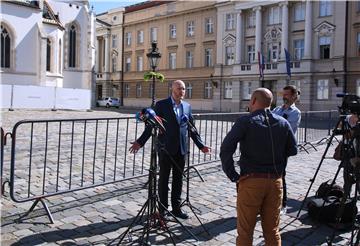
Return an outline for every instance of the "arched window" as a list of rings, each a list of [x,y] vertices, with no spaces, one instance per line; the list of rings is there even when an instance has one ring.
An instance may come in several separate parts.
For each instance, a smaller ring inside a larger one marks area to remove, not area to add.
[[[69,63],[69,67],[76,67],[76,29],[75,25],[71,25],[70,27],[69,34],[69,54],[68,58]]]
[[[59,48],[58,57],[59,55],[58,62],[58,73],[61,74],[62,72],[62,43],[60,38],[59,43]]]
[[[51,41],[48,37],[47,39],[47,43],[46,54],[46,71],[49,71],[50,73],[51,69],[51,44],[52,46]]]
[[[1,26],[1,64],[1,68],[10,68],[10,61],[11,43],[11,39],[9,33],[6,28],[2,25]]]
[[[190,98],[188,99],[192,98],[193,94],[192,96],[193,88],[191,83],[187,83],[186,86],[186,95],[185,93],[186,98]]]

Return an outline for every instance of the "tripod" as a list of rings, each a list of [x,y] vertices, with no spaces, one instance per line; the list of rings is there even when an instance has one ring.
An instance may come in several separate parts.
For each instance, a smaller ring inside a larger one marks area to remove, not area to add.
[[[152,125],[152,130],[151,135],[152,139],[151,144],[151,156],[149,172],[148,191],[148,198],[138,213],[129,226],[119,237],[112,241],[119,239],[118,246],[122,243],[126,235],[128,235],[129,241],[132,241],[131,233],[138,231],[142,231],[142,233],[138,239],[139,245],[150,245],[149,239],[150,231],[153,229],[160,229],[164,230],[168,233],[173,245],[177,245],[176,244],[172,235],[174,233],[169,230],[164,217],[158,212],[161,206],[163,211],[167,211],[175,220],[178,224],[188,232],[194,239],[198,240],[196,236],[185,227],[172,213],[168,211],[166,207],[161,203],[157,194],[156,187],[157,182],[156,178],[157,164],[157,151],[156,147],[158,143],[158,128]],[[134,227],[137,222],[139,223],[143,222],[143,227],[134,229]],[[144,221],[143,219],[146,212],[146,217]]]
[[[341,133],[345,131],[344,128],[346,125],[346,124],[345,120],[346,116],[340,116],[340,117],[334,129],[333,128],[333,132],[329,139],[325,150],[323,154],[319,164],[315,172],[313,177],[310,180],[311,183],[310,184],[302,203],[296,216],[298,218],[305,204],[307,198],[314,182],[317,176],[321,166],[324,160],[327,158],[326,155],[330,146],[331,146],[332,142],[336,135],[340,135]],[[340,164],[339,167],[337,171],[336,176],[339,173],[341,166]],[[331,182],[331,187],[333,186],[335,181],[333,180],[332,184]],[[341,126],[341,130],[337,129]]]
[[[343,142],[347,142],[342,145],[342,153],[343,157],[341,162],[344,169],[344,193],[341,199],[339,207],[336,213],[335,219],[336,223],[332,234],[330,238],[327,238],[327,242],[328,246],[331,246],[333,241],[335,237],[335,233],[339,227],[343,214],[345,210],[345,204],[348,198],[350,197],[352,185],[355,184],[355,192],[351,202],[355,208],[351,208],[353,213],[352,222],[351,224],[352,228],[350,243],[351,246],[355,245],[359,245],[360,238],[359,229],[359,224],[355,225],[356,216],[354,216],[357,211],[356,209],[356,203],[358,199],[359,186],[360,182],[360,164],[359,159],[360,155],[359,151],[360,137],[360,126],[358,125],[353,129],[356,131],[353,131],[354,135],[349,139],[346,139],[344,136]],[[355,236],[355,231],[357,231],[356,241],[354,245],[353,243]]]
[[[194,210],[195,207],[191,204],[189,196],[190,194],[190,152],[190,137],[191,131],[189,126],[188,128],[188,140],[187,147],[188,145],[187,155],[187,159],[186,178],[186,199],[181,203],[180,207],[187,206],[188,206],[207,234],[210,235],[208,231]],[[204,182],[204,181],[201,176],[201,175],[198,174],[202,181]],[[195,134],[198,134],[196,131]],[[197,169],[195,169],[197,172],[198,173]]]

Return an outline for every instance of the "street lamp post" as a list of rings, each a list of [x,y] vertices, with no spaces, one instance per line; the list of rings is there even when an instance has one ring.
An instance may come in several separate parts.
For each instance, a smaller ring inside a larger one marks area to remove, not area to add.
[[[156,41],[152,42],[152,47],[150,52],[145,55],[148,57],[148,58],[151,69],[152,67],[152,72],[155,72],[156,67],[158,66],[158,62],[160,61],[161,55],[158,51],[157,45]],[[154,108],[155,104],[155,75],[153,75],[152,78],[152,100],[151,107]]]

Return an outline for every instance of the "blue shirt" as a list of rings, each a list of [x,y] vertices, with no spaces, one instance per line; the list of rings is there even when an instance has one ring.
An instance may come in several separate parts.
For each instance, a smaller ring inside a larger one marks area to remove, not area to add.
[[[173,105],[173,109],[176,116],[177,120],[179,124],[181,123],[181,119],[183,114],[183,106],[181,101],[180,104],[177,105],[175,101],[172,96],[170,97]]]
[[[301,119],[301,111],[294,105],[296,104],[292,104],[291,106],[286,109],[284,106],[279,106],[273,109],[272,111],[273,113],[283,117],[289,122],[294,134],[295,134],[300,123]]]
[[[287,156],[297,155],[297,144],[289,123],[284,118],[267,111],[267,122],[264,109],[253,112],[238,119],[230,131],[224,139],[221,146],[220,155],[223,170],[229,179],[234,182],[238,180],[240,175],[236,172],[234,164],[233,155],[236,150],[238,144],[240,141],[240,150],[241,154],[239,162],[240,168],[240,174],[244,175],[248,173],[265,173],[282,174],[285,168]]]

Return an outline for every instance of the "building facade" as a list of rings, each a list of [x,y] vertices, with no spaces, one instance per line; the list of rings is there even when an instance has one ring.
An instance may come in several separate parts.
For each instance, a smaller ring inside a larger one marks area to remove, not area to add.
[[[216,34],[217,30],[215,2],[203,1],[178,1],[154,2],[146,2],[136,5],[130,6],[125,9],[124,34],[124,102],[124,106],[147,106],[151,104],[151,82],[144,82],[143,77],[145,72],[150,70],[146,54],[150,51],[152,41],[156,41],[158,49],[162,56],[158,65],[157,70],[165,75],[165,82],[156,81],[155,91],[157,100],[170,96],[170,87],[173,80],[180,79],[184,81],[187,88],[186,99],[192,103],[193,108],[201,110],[213,110],[213,85],[210,79],[214,73],[214,68],[216,53]]]
[[[20,108],[60,108],[87,109],[91,107],[91,92],[95,81],[93,77],[93,70],[95,62],[95,46],[94,42],[95,34],[95,17],[89,8],[88,1],[62,1],[42,0],[40,1],[1,1],[1,78],[2,94],[1,107]]]
[[[123,16],[124,8],[116,8],[108,11],[108,12],[97,15],[96,24],[96,64],[95,68],[96,76],[96,98],[100,99],[104,97],[116,97],[121,98],[121,92],[122,68],[123,42]]]
[[[349,92],[356,92],[358,87],[357,82],[359,78],[359,18],[360,14],[358,1],[348,3],[340,1],[283,1],[279,2],[269,1],[235,1],[216,4],[218,25],[217,42],[217,55],[215,73],[215,77],[220,85],[217,89],[214,109],[225,111],[243,111],[246,107],[252,91],[259,86],[264,86],[272,90],[275,96],[275,104],[281,104],[281,90],[287,84],[295,84],[301,91],[299,106],[302,110],[313,110],[336,109],[342,100],[335,95],[347,87]],[[285,49],[289,52],[290,58],[291,76],[287,75]],[[259,76],[263,66],[263,78]],[[348,24],[344,17],[348,15]],[[344,39],[347,34],[348,40]]]

